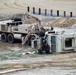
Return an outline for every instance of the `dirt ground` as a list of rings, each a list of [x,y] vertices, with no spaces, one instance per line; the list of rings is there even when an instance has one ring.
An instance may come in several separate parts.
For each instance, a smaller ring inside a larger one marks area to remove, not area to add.
[[[74,14],[76,17],[76,8],[75,10],[76,4],[76,0],[47,0],[49,1],[45,0],[30,0],[32,1],[26,0],[0,0],[0,11],[1,15],[3,12],[4,14],[7,13],[7,14],[10,13],[22,13],[20,12],[25,13],[27,9],[27,6],[30,6],[32,8],[33,7],[40,8],[41,7],[43,9],[53,9],[56,14],[56,10],[60,10],[60,13],[63,14],[63,11],[67,11],[67,13],[65,14],[69,15],[69,12],[73,12],[73,16]],[[11,11],[10,12],[10,10],[11,10]],[[48,10],[48,12],[49,12],[49,11]]]
[[[51,72],[51,75],[72,75],[76,75],[76,54],[75,52],[62,54],[61,53],[53,54],[41,54],[43,55],[37,54],[25,54],[28,52],[33,52],[37,50],[35,49],[33,49],[29,47],[25,46],[23,46],[19,43],[12,44],[4,43],[0,42],[0,75],[31,75],[29,74],[34,75],[49,75]],[[60,73],[61,71],[61,74]]]

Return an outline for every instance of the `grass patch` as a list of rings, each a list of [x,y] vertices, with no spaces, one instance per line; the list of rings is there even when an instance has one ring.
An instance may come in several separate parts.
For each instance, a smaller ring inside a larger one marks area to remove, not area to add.
[[[21,50],[15,51],[10,51],[10,50],[3,52],[0,53],[0,61],[7,60],[16,60],[23,59],[31,57],[35,58],[33,57],[37,57],[37,54],[27,54],[23,55],[21,54],[29,52],[33,52],[36,51],[34,52],[38,51],[36,49],[28,48],[26,49],[22,48]]]

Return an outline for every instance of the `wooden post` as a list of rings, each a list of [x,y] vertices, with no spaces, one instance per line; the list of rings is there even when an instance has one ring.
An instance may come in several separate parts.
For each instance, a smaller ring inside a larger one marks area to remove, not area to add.
[[[59,15],[59,10],[57,10],[57,18]]]
[[[73,17],[73,13],[71,11],[70,13],[70,17]]]
[[[33,7],[33,14],[35,14],[35,7]]]
[[[51,16],[53,16],[53,10],[51,10]]]
[[[66,11],[64,11],[64,17],[66,17]]]
[[[30,7],[27,7],[27,11],[30,12]]]
[[[45,9],[45,17],[47,14],[47,9]]]
[[[39,8],[39,15],[41,15],[41,8]]]

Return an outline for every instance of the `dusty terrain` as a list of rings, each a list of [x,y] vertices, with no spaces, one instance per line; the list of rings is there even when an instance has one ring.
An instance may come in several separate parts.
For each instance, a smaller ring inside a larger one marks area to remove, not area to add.
[[[45,54],[41,55],[36,53],[37,54],[25,54],[28,52],[33,52],[38,50],[34,49],[33,49],[29,47],[25,46],[23,46],[19,43],[12,44],[4,43],[0,42],[0,75],[23,75],[21,74],[25,75],[29,74],[28,75],[32,74],[30,75],[50,75],[48,74],[55,75],[75,75],[76,73],[76,54],[75,52],[62,54],[59,53],[55,54],[48,54],[50,55]]]
[[[72,14],[76,16],[76,8],[75,10],[76,5],[76,1],[74,0],[64,0],[66,1],[62,0],[47,0],[49,1],[45,0],[29,0],[31,1],[27,0],[0,0],[0,13],[3,14],[4,12],[4,14],[8,13],[6,14],[19,13],[25,13],[26,11],[26,7],[29,6],[32,8],[33,7],[39,8],[40,7],[44,9],[45,8],[46,9],[53,9],[55,13],[57,11],[55,10],[60,10],[60,13],[63,14],[63,11],[67,11],[67,15],[69,15],[70,10],[71,11],[74,13]],[[49,11],[51,10],[47,10]]]
[[[49,22],[49,25],[53,27],[57,27],[64,28],[68,28],[72,26],[76,23],[76,19],[72,18],[59,18],[51,22]]]

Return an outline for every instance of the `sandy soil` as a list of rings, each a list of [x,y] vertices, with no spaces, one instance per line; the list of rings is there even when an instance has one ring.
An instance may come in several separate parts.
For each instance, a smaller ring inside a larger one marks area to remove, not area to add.
[[[31,1],[27,0],[0,0],[0,13],[4,14],[2,13],[6,14],[4,13],[25,13],[27,5],[28,6],[32,7],[30,8],[34,7],[39,8],[39,7],[43,8],[52,9],[55,11],[58,10],[62,10],[59,12],[63,13],[63,11],[67,11],[67,14],[69,14],[69,11],[72,11],[74,15],[76,15],[76,11],[75,6],[76,8],[76,4],[75,0],[64,0],[66,1],[60,0],[47,0],[49,1],[45,0],[29,0]]]
[[[39,68],[31,70],[22,71],[13,73],[5,74],[3,75],[76,75],[76,69],[74,67],[68,68],[70,67],[45,67],[47,68],[43,68],[39,69]]]
[[[43,75],[44,74],[44,75],[49,75],[51,70],[53,70],[55,73],[58,72],[58,74],[53,74],[53,72],[51,72],[52,75],[58,75],[59,74],[59,75],[67,75],[67,74],[63,73],[62,69],[64,69],[64,71],[66,71],[66,73],[68,72],[68,69],[69,69],[69,73],[68,74],[70,74],[71,71],[73,75],[73,72],[76,72],[76,59],[75,58],[76,58],[75,54],[73,53],[72,54],[63,54],[63,55],[48,55],[46,56],[46,55],[41,55],[41,56],[38,56],[33,58],[31,57],[31,58],[28,58],[23,60],[21,59],[21,60],[13,60],[13,61],[9,60],[8,61],[2,61],[2,62],[0,62],[0,74],[3,74],[3,75],[18,75],[19,74],[19,75],[22,75],[23,74],[23,75],[27,75],[28,72],[28,75],[33,74],[33,71],[36,71],[34,72],[34,75],[39,75],[40,74],[40,75]],[[39,72],[38,70],[41,70],[44,69],[49,71],[43,71],[43,74],[41,73],[42,71]],[[60,72],[63,74],[60,74]],[[64,56],[63,58],[62,56]],[[60,68],[58,69],[58,67]],[[68,69],[66,69],[68,67]],[[59,73],[58,71],[60,71]],[[54,66],[54,69],[53,69]],[[72,58],[70,59],[70,58]],[[39,69],[37,70],[37,69]],[[37,73],[38,72],[38,74]],[[47,68],[46,68],[47,67]],[[50,69],[51,68],[51,69]],[[76,73],[75,74],[76,74]]]
[[[24,46],[22,46],[22,45],[18,43],[19,44],[15,43],[17,44],[12,44],[4,43],[0,42],[0,75],[23,75],[21,74],[26,75],[31,75],[29,74],[34,75],[49,75],[51,72],[51,75],[72,75],[76,74],[76,53],[74,53],[76,52],[72,53],[58,54],[60,53],[56,54],[48,54],[50,55],[45,54],[41,55],[37,54],[26,54],[24,53],[31,51],[29,52],[37,51],[34,49],[32,49],[28,47]]]

